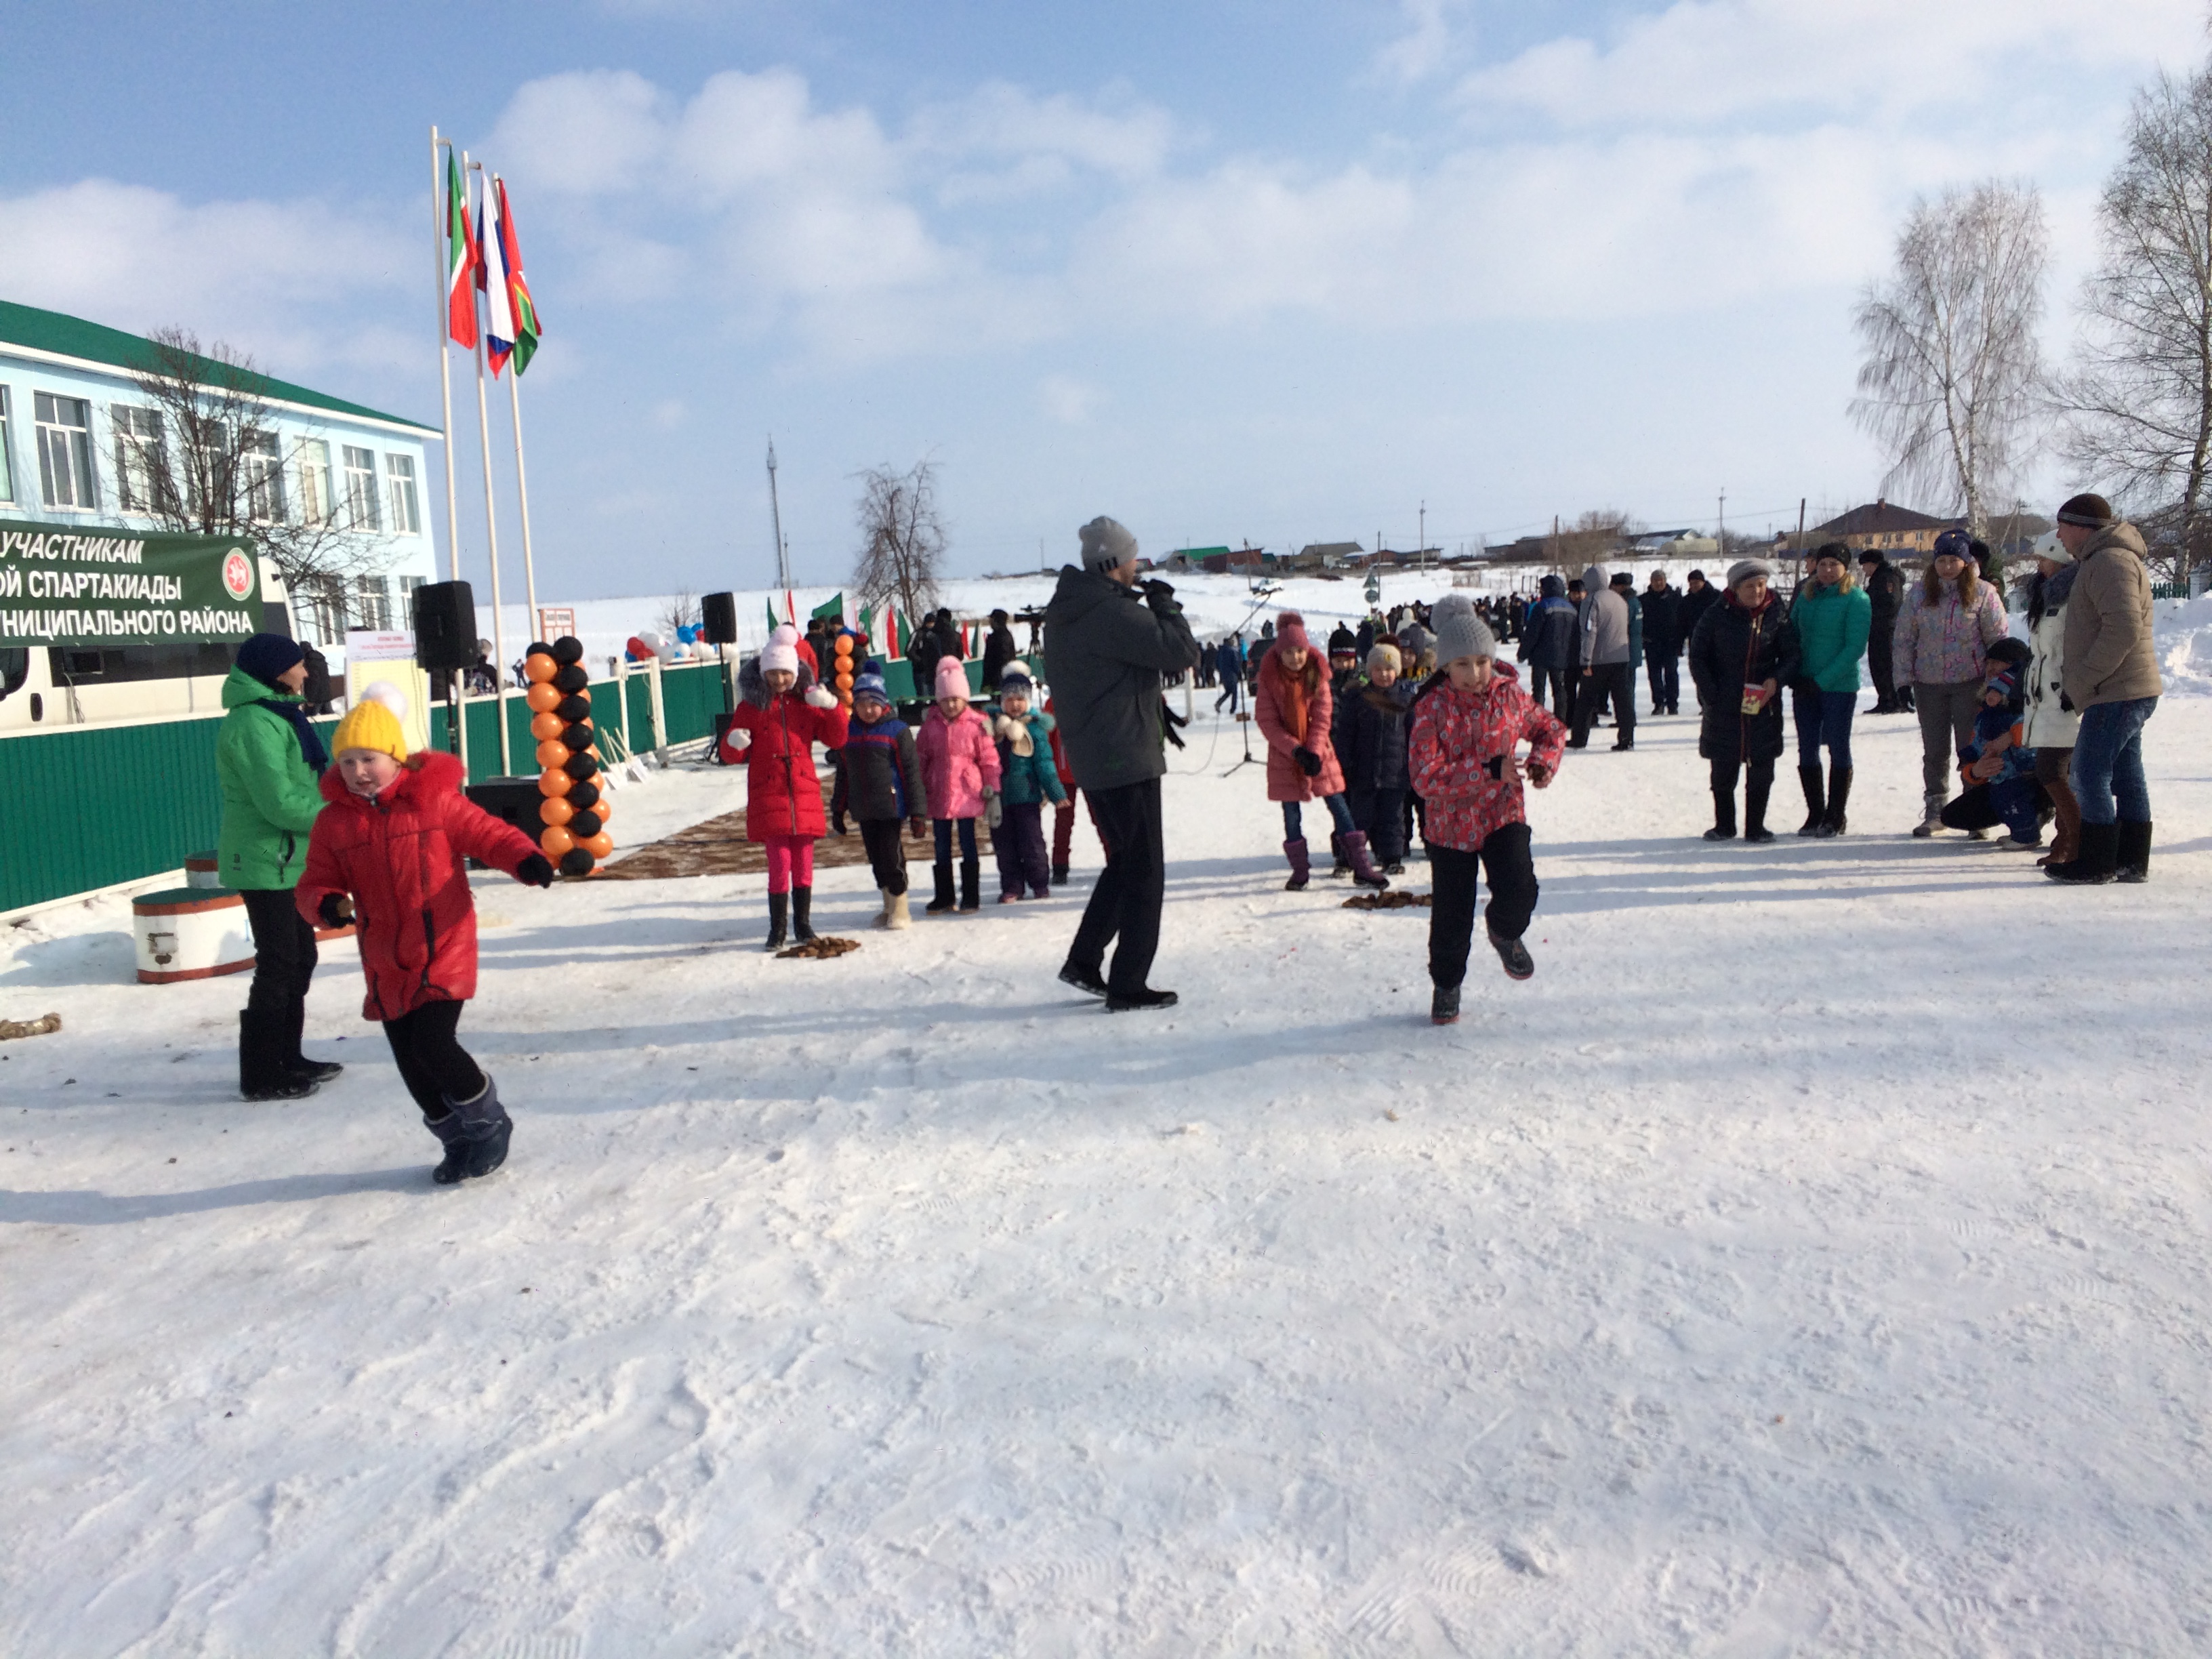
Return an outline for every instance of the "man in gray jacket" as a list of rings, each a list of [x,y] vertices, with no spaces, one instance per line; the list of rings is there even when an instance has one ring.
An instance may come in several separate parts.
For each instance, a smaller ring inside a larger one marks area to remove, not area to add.
[[[2071,497],[2057,513],[2056,535],[2075,561],[2077,571],[2067,603],[2061,656],[2065,701],[2082,714],[2068,780],[2081,810],[2080,846],[2075,860],[2044,866],[2051,879],[2075,884],[2147,881],[2153,827],[2142,753],[2142,732],[2163,690],[2154,647],[2146,544],[2135,526],[2119,520],[2104,497],[2084,494]]]
[[[1146,983],[1157,948],[1165,886],[1159,779],[1165,771],[1162,680],[1194,666],[1198,646],[1168,583],[1152,580],[1137,587],[1137,541],[1121,524],[1103,515],[1081,528],[1082,565],[1064,567],[1044,617],[1044,659],[1064,753],[1107,847],[1106,860],[1059,977],[1065,982],[1104,1000],[1110,1011],[1172,1006],[1176,995]],[[1109,974],[1103,972],[1106,946],[1118,939]]]
[[[1579,616],[1583,676],[1569,748],[1586,747],[1589,728],[1601,706],[1611,701],[1619,732],[1614,750],[1632,750],[1636,721],[1629,606],[1622,594],[1610,587],[1607,572],[1595,564],[1586,569],[1583,579],[1585,592]]]

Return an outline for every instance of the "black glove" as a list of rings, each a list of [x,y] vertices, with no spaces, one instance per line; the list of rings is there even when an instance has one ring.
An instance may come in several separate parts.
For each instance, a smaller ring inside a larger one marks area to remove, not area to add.
[[[1148,579],[1141,584],[1147,601],[1156,611],[1175,612],[1180,610],[1175,603],[1173,586],[1164,580]]]
[[[354,919],[354,909],[349,896],[337,891],[325,894],[318,905],[318,914],[325,927],[333,929],[344,927]]]
[[[1310,749],[1302,746],[1294,750],[1294,758],[1301,771],[1308,777],[1318,776],[1323,769],[1318,754]]]
[[[2060,700],[2060,705],[2063,711],[2070,713],[2075,712],[2075,707],[2069,696],[2062,690]]]
[[[1491,757],[1485,764],[1484,769],[1493,780],[1502,780],[1505,757],[1503,754]]]
[[[847,836],[848,832],[846,818],[841,814],[832,816],[831,823],[835,834],[841,837]]]
[[[550,888],[555,880],[555,867],[542,853],[534,852],[518,865],[514,873],[519,881],[541,888]]]

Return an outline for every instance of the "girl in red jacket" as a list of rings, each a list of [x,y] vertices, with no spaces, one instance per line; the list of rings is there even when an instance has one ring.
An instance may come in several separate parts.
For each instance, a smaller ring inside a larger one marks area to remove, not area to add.
[[[1472,933],[1478,864],[1492,893],[1486,915],[1489,939],[1510,978],[1531,978],[1535,967],[1522,939],[1539,896],[1521,781],[1525,775],[1538,789],[1548,787],[1563,757],[1567,729],[1522,688],[1512,667],[1496,663],[1497,641],[1463,593],[1440,599],[1432,616],[1440,672],[1420,691],[1413,711],[1408,758],[1413,788],[1425,802],[1425,838],[1430,850],[1433,885],[1430,944],[1433,1023],[1455,1022]],[[1523,739],[1532,745],[1525,765],[1516,752]]]
[[[811,924],[813,842],[827,832],[826,813],[812,744],[834,750],[845,745],[848,720],[836,696],[817,684],[802,663],[798,630],[787,624],[776,629],[761,654],[739,670],[740,701],[724,742],[723,759],[732,764],[742,757],[748,766],[747,839],[763,845],[767,858],[769,933],[765,948],[772,952],[786,947],[788,933],[803,944],[817,937]]]
[[[404,1083],[447,1151],[432,1179],[443,1185],[493,1172],[507,1157],[512,1126],[491,1080],[457,1042],[458,1018],[476,988],[477,944],[472,896],[463,860],[469,855],[541,888],[552,884],[553,866],[524,835],[465,799],[460,762],[443,753],[408,754],[398,718],[380,702],[368,698],[349,711],[332,735],[336,760],[319,786],[328,805],[316,819],[295,902],[304,918],[335,928],[353,919],[368,988],[363,1017],[381,1022]]]

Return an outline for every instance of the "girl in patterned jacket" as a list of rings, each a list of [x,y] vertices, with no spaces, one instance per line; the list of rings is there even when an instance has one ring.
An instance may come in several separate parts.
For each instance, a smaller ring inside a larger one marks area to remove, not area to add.
[[[1433,1024],[1455,1022],[1472,935],[1478,864],[1492,894],[1486,913],[1488,938],[1510,978],[1528,980],[1535,966],[1522,939],[1539,897],[1521,780],[1525,776],[1539,789],[1549,786],[1563,757],[1567,729],[1522,688],[1513,668],[1496,662],[1497,640],[1464,594],[1453,593],[1438,601],[1432,619],[1440,670],[1418,696],[1412,717],[1408,756],[1413,786],[1426,805],[1425,832],[1433,877],[1430,945]],[[1516,750],[1523,739],[1532,745],[1525,763]]]

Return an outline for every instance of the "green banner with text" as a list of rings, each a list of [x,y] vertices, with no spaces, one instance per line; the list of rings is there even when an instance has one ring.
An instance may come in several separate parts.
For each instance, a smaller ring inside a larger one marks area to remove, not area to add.
[[[0,521],[0,646],[106,647],[212,641],[235,644],[261,629],[262,599],[255,547],[246,538],[138,533],[82,526]]]

